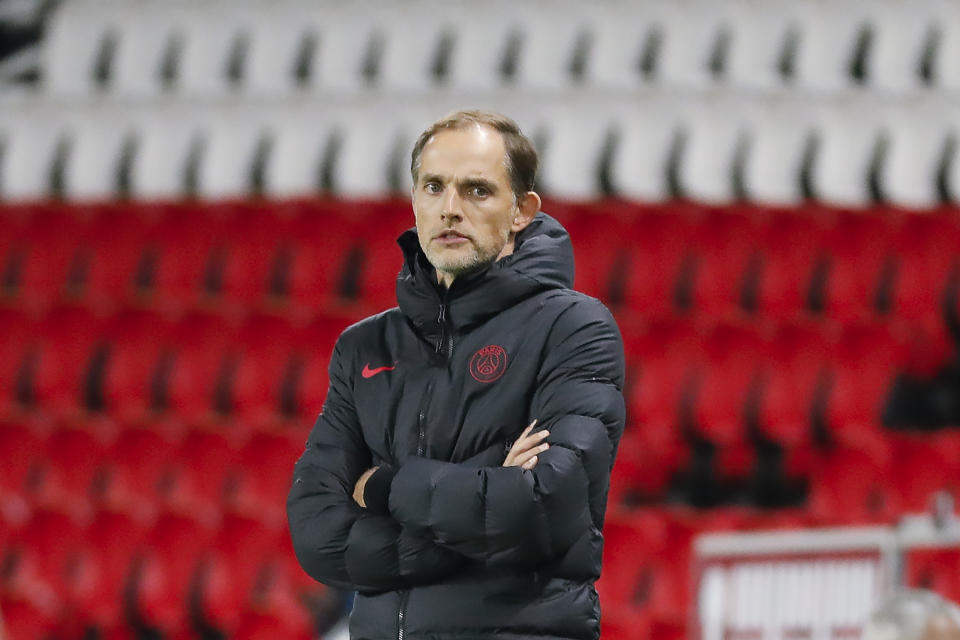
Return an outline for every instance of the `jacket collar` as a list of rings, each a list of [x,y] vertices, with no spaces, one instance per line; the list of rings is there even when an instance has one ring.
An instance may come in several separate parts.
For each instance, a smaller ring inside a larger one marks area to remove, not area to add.
[[[437,282],[436,272],[421,250],[415,228],[405,231],[397,240],[404,254],[404,265],[397,282],[397,298],[401,310],[423,335],[432,336],[439,334],[439,308],[445,303],[447,322],[456,331],[467,330],[533,294],[544,290],[572,287],[574,271],[573,251],[568,234],[559,222],[542,211],[516,238],[514,252],[477,273],[457,278],[447,292]]]

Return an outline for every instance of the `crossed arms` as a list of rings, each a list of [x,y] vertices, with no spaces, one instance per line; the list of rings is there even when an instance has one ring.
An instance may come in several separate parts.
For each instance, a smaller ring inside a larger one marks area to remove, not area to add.
[[[610,470],[624,420],[622,343],[612,318],[600,304],[584,299],[564,311],[553,325],[529,410],[549,432],[526,430],[503,461],[502,445],[496,445],[459,464],[413,457],[389,476],[376,501],[366,483],[375,477],[370,452],[361,437],[343,352],[351,348],[349,331],[340,338],[331,360],[329,397],[297,464],[288,502],[288,513],[295,551],[304,569],[317,580],[337,587],[367,591],[391,590],[440,581],[472,561],[494,565],[532,566],[561,557],[581,538],[595,534],[601,526]]]

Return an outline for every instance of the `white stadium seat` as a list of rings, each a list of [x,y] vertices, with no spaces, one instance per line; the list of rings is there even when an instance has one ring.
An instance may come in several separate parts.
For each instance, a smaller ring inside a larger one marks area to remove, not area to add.
[[[41,54],[42,81],[45,91],[53,95],[76,96],[88,95],[95,90],[95,74],[100,56],[105,53],[109,54],[110,38],[115,37],[116,30],[106,12],[87,3],[64,2],[59,5],[49,20]]]
[[[132,196],[145,200],[178,198],[184,195],[187,184],[187,172],[190,155],[199,139],[201,127],[195,122],[196,110],[189,105],[164,105],[144,110],[135,117],[137,152],[133,157],[130,169],[130,191]]]
[[[931,11],[924,11],[922,7],[897,1],[889,1],[875,4],[871,9],[870,22],[872,29],[872,41],[867,63],[867,78],[872,89],[895,92],[910,92],[922,88],[923,82],[920,71],[932,31],[936,24],[936,15]]]
[[[853,67],[859,39],[868,25],[869,7],[871,3],[846,2],[834,3],[827,0],[800,0],[792,6],[793,18],[797,31],[797,48],[794,60],[794,86],[817,91],[840,91],[854,86]]]
[[[113,94],[125,97],[138,97],[149,98],[163,93],[166,83],[165,72],[172,74],[176,69],[172,66],[165,70],[165,65],[174,65],[178,54],[177,47],[183,43],[176,39],[183,34],[176,20],[178,12],[168,6],[150,3],[142,5],[129,5],[118,7],[115,16],[117,27],[117,42],[113,64],[113,74],[110,90]]]
[[[32,100],[12,105],[6,105],[0,112],[0,125],[4,142],[3,160],[0,164],[0,190],[4,201],[27,201],[50,197],[54,164],[58,148],[67,138],[69,131],[62,106],[50,104],[38,104]]]
[[[858,208],[869,206],[873,201],[870,185],[870,175],[880,139],[880,126],[870,109],[865,109],[862,103],[852,99],[842,102],[838,101],[822,108],[815,115],[815,127],[819,142],[811,173],[811,182],[815,196],[829,204],[841,207]]]
[[[543,119],[545,145],[541,152],[541,166],[539,178],[543,190],[556,197],[574,200],[586,200],[600,196],[600,165],[607,134],[611,127],[611,121],[603,109],[583,110],[576,105],[572,108],[563,108],[547,114]]]
[[[577,8],[585,5],[565,3],[552,7],[549,11],[543,10],[543,5],[519,5],[513,11],[515,18],[513,22],[518,28],[522,43],[519,52],[513,85],[531,90],[560,90],[569,88],[574,82],[575,68],[579,63],[576,56],[587,53],[589,33]]]
[[[589,25],[591,37],[590,54],[587,58],[584,70],[584,82],[586,86],[604,89],[635,89],[645,82],[642,67],[643,56],[653,37],[654,22],[650,11],[643,11],[643,5],[596,3],[584,16],[585,23]]]
[[[735,191],[734,170],[738,152],[745,135],[745,123],[750,117],[745,102],[727,99],[725,95],[705,95],[697,102],[688,106],[683,115],[684,142],[678,168],[678,178],[683,194],[688,197],[712,204],[728,204],[734,201],[738,195]]]
[[[113,107],[98,107],[87,114],[73,112],[69,115],[73,122],[70,128],[70,150],[63,170],[63,195],[68,199],[82,201],[107,200],[118,196],[119,178],[122,160],[130,130],[125,120],[124,110]]]
[[[323,118],[309,108],[292,110],[280,116],[269,126],[271,145],[264,172],[264,194],[269,197],[283,198],[315,194],[322,186],[322,175],[330,134],[329,127]]]
[[[266,134],[264,115],[260,111],[242,109],[228,111],[205,119],[203,133],[204,147],[197,169],[197,195],[205,199],[237,198],[251,195],[254,163],[258,149]]]
[[[659,98],[654,94],[647,94],[639,97],[634,105],[620,113],[617,119],[618,136],[610,160],[610,179],[613,190],[621,196],[648,202],[658,202],[668,200],[671,196],[667,176],[667,168],[679,128],[680,119],[675,102],[678,98],[674,93]]]
[[[788,4],[782,1],[768,0],[761,3],[751,0],[742,0],[731,2],[725,7],[724,25],[730,35],[723,81],[728,86],[749,89],[776,91],[785,85],[782,64],[789,53],[791,33],[791,16]]]
[[[656,81],[662,85],[693,89],[705,89],[715,85],[718,81],[711,68],[712,57],[717,47],[722,45],[723,31],[722,13],[718,9],[716,1],[703,0],[680,2],[659,2],[651,5],[655,21],[661,33],[662,38],[656,65]]]
[[[920,209],[937,206],[941,200],[937,182],[944,159],[945,146],[949,137],[949,111],[943,103],[934,104],[921,100],[912,100],[893,108],[883,110],[883,117],[886,146],[884,157],[879,169],[879,183],[882,194],[891,203],[905,208]]]
[[[811,138],[810,105],[802,99],[774,99],[762,101],[755,111],[755,116],[747,125],[747,147],[742,170],[743,186],[748,199],[757,203],[774,206],[791,206],[800,204],[804,197],[801,187],[801,173],[803,168],[804,156]]]

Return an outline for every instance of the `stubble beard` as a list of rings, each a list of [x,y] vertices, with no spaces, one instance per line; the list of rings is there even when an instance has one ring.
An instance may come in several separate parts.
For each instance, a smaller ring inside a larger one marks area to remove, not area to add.
[[[463,254],[445,255],[446,250],[436,250],[431,247],[424,250],[426,257],[438,272],[447,274],[455,278],[477,272],[495,262],[509,239],[509,231],[507,229],[500,240],[499,247],[492,244],[487,246],[479,246],[473,238],[468,239],[471,251]]]

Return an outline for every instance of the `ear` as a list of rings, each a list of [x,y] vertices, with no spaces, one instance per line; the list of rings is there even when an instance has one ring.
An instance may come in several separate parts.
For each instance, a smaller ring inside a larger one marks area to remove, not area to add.
[[[511,232],[517,233],[527,227],[533,220],[540,208],[542,203],[540,197],[537,193],[530,191],[525,194],[520,200],[517,207],[517,211],[511,225]]]

